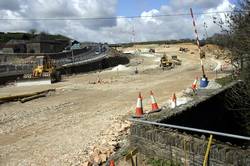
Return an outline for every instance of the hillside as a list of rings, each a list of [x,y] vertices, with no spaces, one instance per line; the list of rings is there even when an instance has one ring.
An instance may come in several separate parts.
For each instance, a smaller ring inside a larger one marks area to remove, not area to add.
[[[44,34],[46,34],[46,38],[50,40],[66,40],[71,39],[67,37],[59,34],[55,35],[50,34],[42,32],[37,34],[28,33],[22,32],[11,32],[3,33],[5,32],[0,32],[0,44],[3,44],[9,41],[10,40],[14,39],[15,40],[29,40],[33,39],[39,35]]]

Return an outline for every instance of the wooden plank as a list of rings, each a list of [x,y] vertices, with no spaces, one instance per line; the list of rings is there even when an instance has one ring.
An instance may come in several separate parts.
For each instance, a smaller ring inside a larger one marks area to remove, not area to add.
[[[1,97],[0,99],[0,103],[15,101],[22,100],[20,99],[25,98],[33,96],[40,94],[47,93],[51,91],[55,91],[55,89],[48,89],[46,90],[40,91],[31,93],[27,93],[18,95],[10,96]]]
[[[23,98],[19,101],[22,103],[35,99],[43,97],[47,97],[46,96],[47,93],[42,93],[40,94],[35,95],[28,97]]]

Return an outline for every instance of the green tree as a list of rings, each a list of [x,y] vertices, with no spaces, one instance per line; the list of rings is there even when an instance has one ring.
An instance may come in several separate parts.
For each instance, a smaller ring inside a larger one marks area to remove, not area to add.
[[[250,1],[248,0],[240,0],[236,6],[237,6],[232,14],[225,14],[226,18],[225,20],[219,19],[216,17],[214,17],[214,23],[215,23],[220,26],[222,30],[222,34],[218,35],[218,34],[215,35],[213,39],[215,43],[223,46],[228,48],[231,52],[232,53],[229,58],[231,59],[232,63],[235,67],[237,69],[240,71],[240,77],[248,83],[250,83],[250,72],[249,68],[250,56],[250,7]]]
[[[33,28],[29,30],[29,32],[32,36],[33,38],[37,32],[37,30]]]
[[[231,52],[230,58],[232,63],[235,67],[238,72],[239,70],[239,79],[244,80],[245,84],[234,88],[230,94],[227,94],[226,99],[227,100],[225,104],[228,108],[228,110],[232,110],[235,115],[240,126],[244,128],[247,134],[250,135],[250,0],[240,0],[236,6],[237,6],[232,14],[226,14],[226,19],[224,20],[214,17],[214,23],[220,26],[222,30],[222,34],[218,35],[218,34],[213,37],[214,41],[218,44],[228,48]]]

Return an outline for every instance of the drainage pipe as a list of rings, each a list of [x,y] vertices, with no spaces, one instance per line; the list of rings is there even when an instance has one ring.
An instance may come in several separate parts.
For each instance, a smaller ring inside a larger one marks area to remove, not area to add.
[[[233,138],[245,140],[250,141],[250,137],[238,135],[226,133],[219,132],[207,130],[194,128],[182,126],[175,125],[169,124],[160,123],[151,121],[141,120],[142,119],[129,118],[130,121],[135,122],[147,124],[152,125],[154,125],[166,127],[177,129],[185,130],[190,131],[202,133],[211,134],[221,136]]]

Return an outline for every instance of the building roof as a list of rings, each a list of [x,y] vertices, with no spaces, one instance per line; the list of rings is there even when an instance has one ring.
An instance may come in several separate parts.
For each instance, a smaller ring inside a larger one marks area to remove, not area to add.
[[[18,46],[22,46],[22,47],[26,45],[27,41],[25,40],[19,40],[11,39],[13,40],[9,40],[6,44],[4,44],[3,48],[14,48]]]
[[[16,45],[21,44],[25,44],[28,42],[25,40],[19,40],[11,39],[13,40],[9,40],[5,45]]]

